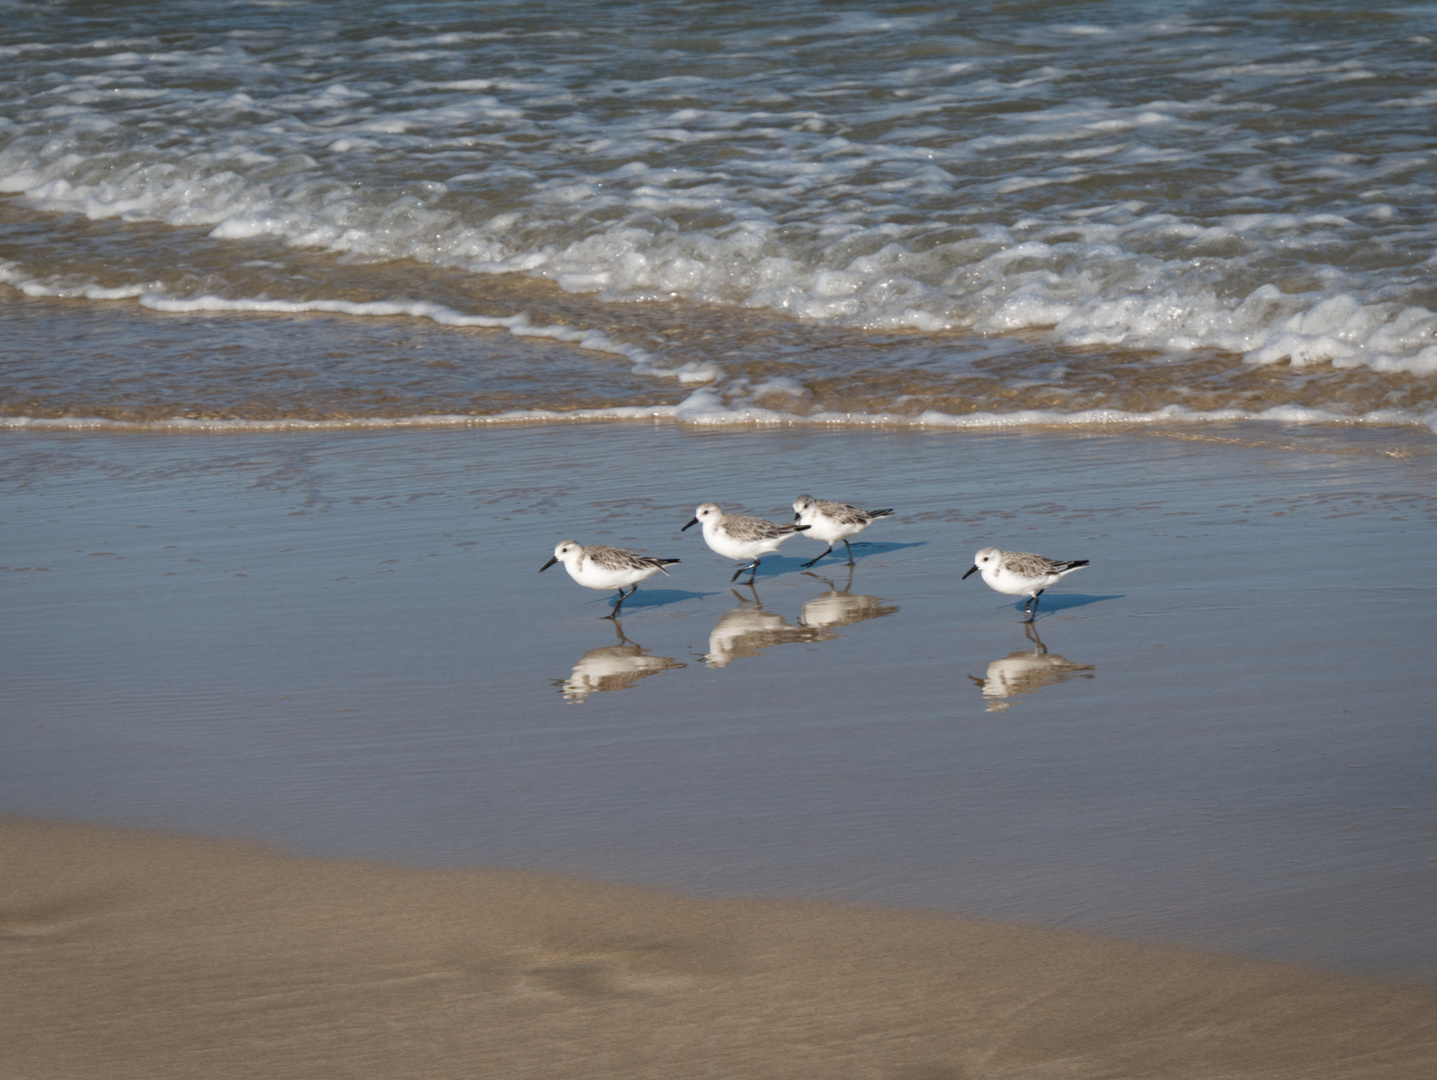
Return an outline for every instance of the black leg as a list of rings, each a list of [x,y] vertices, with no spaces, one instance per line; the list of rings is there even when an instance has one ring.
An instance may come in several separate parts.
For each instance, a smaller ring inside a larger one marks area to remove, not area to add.
[[[621,587],[617,591],[617,597],[609,615],[602,618],[616,619],[620,611],[622,604],[627,597],[632,595],[637,589],[637,584],[626,593]]]
[[[746,584],[752,586],[755,582],[757,570],[762,560],[756,558],[750,568],[752,572],[748,582]]]
[[[843,540],[848,557],[848,561],[847,565],[851,567],[855,565],[849,542],[845,539]]]
[[[833,551],[831,544],[824,552],[809,562],[802,564],[803,568],[810,568],[823,558]]]
[[[731,577],[731,583],[737,580],[738,577],[745,572],[752,570],[756,572],[756,569],[758,565],[758,560],[756,560],[748,566],[740,567]]]

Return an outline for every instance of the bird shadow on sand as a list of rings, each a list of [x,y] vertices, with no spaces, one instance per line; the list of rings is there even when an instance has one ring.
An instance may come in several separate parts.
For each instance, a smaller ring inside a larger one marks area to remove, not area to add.
[[[757,578],[760,582],[765,579],[800,570],[807,560],[784,555],[768,554],[762,557],[757,573]],[[725,589],[732,584],[746,584],[753,574],[745,567],[740,573],[734,574],[739,564],[729,562],[727,572],[734,575],[732,580],[724,582]]]
[[[1092,604],[1125,598],[1125,594],[1099,595],[1074,594],[1070,593],[1054,595],[1043,593],[1038,617],[1068,609],[1083,607]],[[1024,605],[1021,600],[1011,605],[1012,609],[1021,612]]]
[[[626,598],[623,603],[621,614],[627,614],[650,608],[657,608],[691,600],[702,600],[719,594],[722,590],[716,590],[701,592],[673,589],[646,589],[642,588]],[[612,607],[614,594],[609,594],[606,598],[589,601],[592,605],[601,604],[607,607]]]
[[[927,546],[928,541],[902,543],[874,541],[855,541],[850,543],[855,563],[861,562],[868,557],[887,554],[904,549]],[[847,559],[841,544],[832,552],[818,561],[815,568],[834,564],[847,565]],[[796,560],[799,566],[803,566],[810,562],[811,558],[800,558]],[[781,561],[770,556],[765,559],[764,566],[768,565],[771,558],[775,562]],[[782,561],[788,561],[793,556],[783,556]]]

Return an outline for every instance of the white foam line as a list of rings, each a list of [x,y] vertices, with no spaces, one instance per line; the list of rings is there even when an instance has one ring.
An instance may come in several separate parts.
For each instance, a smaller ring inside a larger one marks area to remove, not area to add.
[[[1237,410],[1194,411],[1177,405],[1146,413],[1099,409],[1069,414],[1037,410],[998,413],[948,414],[932,411],[913,417],[873,414],[829,412],[801,415],[759,408],[705,407],[705,403],[691,404],[699,394],[714,396],[703,389],[678,406],[637,406],[571,410],[514,410],[492,415],[431,415],[313,420],[302,419],[242,420],[173,418],[155,421],[127,421],[93,417],[34,418],[30,417],[0,417],[0,430],[121,431],[181,432],[218,434],[260,432],[370,430],[417,428],[478,428],[525,424],[629,421],[668,422],[698,426],[786,426],[868,428],[934,428],[986,430],[1037,427],[1081,428],[1248,422],[1313,425],[1395,427],[1424,427],[1437,435],[1437,411],[1421,414],[1398,410],[1380,410],[1354,417],[1297,406],[1280,406],[1257,412]]]
[[[1437,410],[1423,414],[1400,410],[1379,410],[1356,416],[1292,405],[1274,407],[1256,412],[1235,409],[1199,411],[1173,404],[1147,413],[1110,409],[1095,409],[1072,413],[1043,410],[1021,410],[1009,413],[981,412],[955,415],[930,410],[915,417],[831,412],[797,415],[759,408],[693,407],[691,401],[707,390],[698,392],[676,409],[676,421],[698,425],[764,425],[995,429],[1033,427],[1083,427],[1250,422],[1313,425],[1403,427],[1425,427],[1437,435]]]
[[[208,295],[180,298],[149,292],[138,297],[140,306],[157,311],[171,313],[214,312],[242,312],[296,314],[314,312],[336,313],[370,317],[387,317],[402,316],[428,319],[442,325],[509,329],[522,325],[528,333],[543,332],[540,328],[528,327],[528,315],[521,313],[504,317],[465,315],[443,305],[426,301],[410,302],[376,301],[364,302],[333,300],[292,301],[243,298],[231,299]]]
[[[41,430],[186,432],[215,434],[257,432],[368,430],[398,429],[420,427],[480,427],[527,423],[589,422],[611,420],[672,420],[675,408],[671,406],[638,406],[565,411],[553,410],[517,410],[491,415],[430,415],[312,420],[293,418],[266,420],[193,419],[180,417],[153,421],[128,421],[94,417],[54,418],[0,417],[0,429],[37,429]]]

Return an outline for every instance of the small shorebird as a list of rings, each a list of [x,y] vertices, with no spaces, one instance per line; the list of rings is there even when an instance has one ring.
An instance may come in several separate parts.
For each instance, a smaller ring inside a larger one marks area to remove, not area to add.
[[[782,542],[799,532],[807,530],[809,526],[795,523],[779,524],[755,517],[725,513],[714,503],[704,503],[697,507],[694,518],[682,527],[682,531],[701,522],[705,541],[712,550],[723,557],[739,560],[753,560],[746,566],[740,567],[731,578],[732,583],[745,571],[753,571],[749,583],[753,583],[762,555],[775,551]]]
[[[849,566],[853,566],[854,562],[848,538],[862,532],[875,520],[892,515],[893,509],[864,510],[852,505],[817,499],[804,493],[794,500],[795,521],[808,525],[808,537],[828,543],[827,550],[803,566],[810,567],[832,552],[834,544],[841,541],[845,544]]]
[[[583,546],[573,539],[557,544],[552,558],[540,568],[540,572],[561,561],[571,577],[583,587],[604,591],[615,589],[618,595],[610,614],[604,618],[616,618],[624,599],[636,592],[638,583],[658,572],[668,575],[667,567],[681,560],[644,556],[625,549],[600,545]],[[625,593],[625,586],[633,586]]]
[[[1037,554],[1018,552],[1006,552],[994,547],[987,547],[976,553],[973,566],[963,575],[963,580],[975,572],[981,572],[984,582],[992,589],[1004,594],[1026,596],[1023,611],[1028,612],[1031,603],[1030,622],[1036,615],[1040,596],[1046,589],[1068,574],[1089,564],[1088,560],[1053,560]]]

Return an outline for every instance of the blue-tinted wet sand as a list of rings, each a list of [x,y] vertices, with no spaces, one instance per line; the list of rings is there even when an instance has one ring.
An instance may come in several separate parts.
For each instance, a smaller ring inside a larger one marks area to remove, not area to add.
[[[1430,458],[1387,456],[1382,437],[1255,428],[1193,431],[1214,442],[1135,435],[736,431],[611,424],[459,431],[214,435],[3,433],[0,437],[3,726],[0,730],[0,811],[273,840],[298,853],[360,855],[421,865],[511,865],[562,870],[713,895],[796,895],[942,910],[1436,979],[1437,799],[1431,782],[1437,690],[1431,667],[1437,473]],[[782,520],[799,492],[897,509],[862,536],[851,581],[840,557],[800,570],[822,547],[800,537],[764,561],[755,590],[730,588],[732,565],[680,530],[701,500]],[[540,567],[561,539],[618,544],[683,561],[627,601],[619,628],[603,618],[610,600]],[[960,575],[987,544],[1093,562],[1047,594],[1030,638],[1015,603]]]

